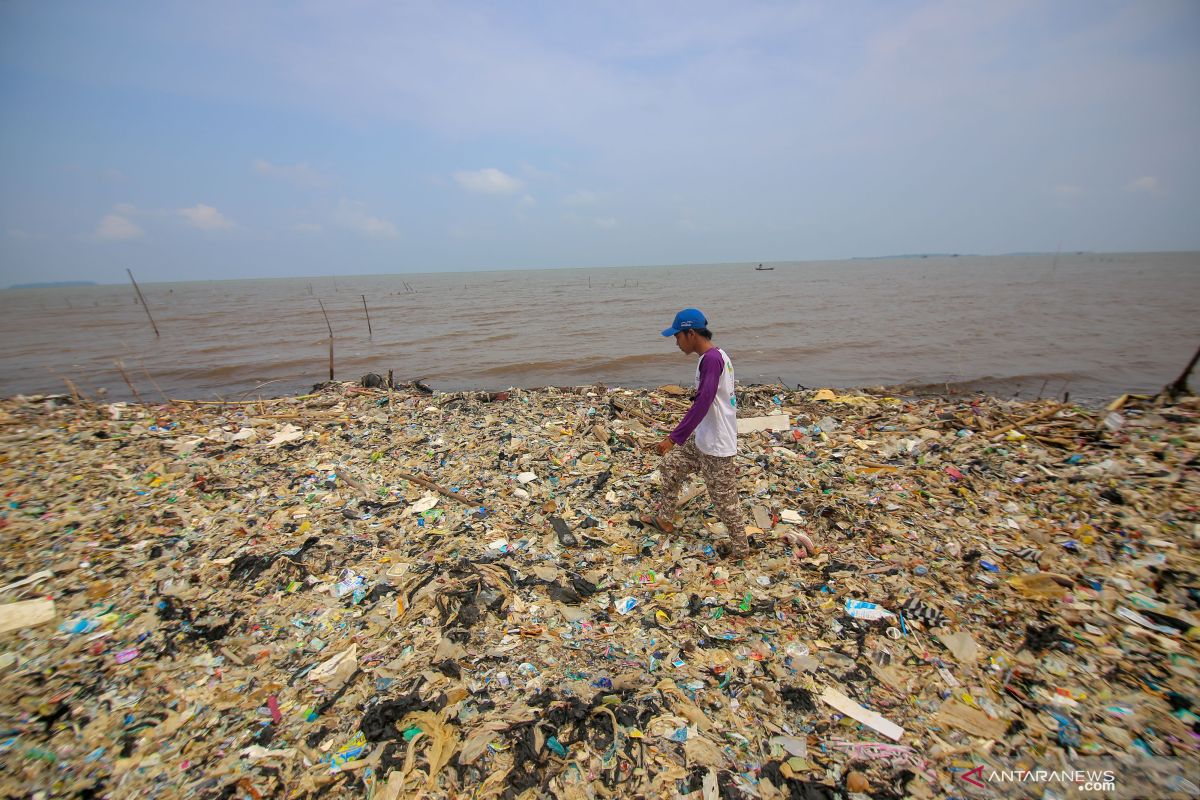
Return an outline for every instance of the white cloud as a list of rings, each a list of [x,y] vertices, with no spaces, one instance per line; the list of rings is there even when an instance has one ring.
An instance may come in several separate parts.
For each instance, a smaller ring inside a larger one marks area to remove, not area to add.
[[[1084,188],[1070,184],[1058,184],[1053,186],[1051,191],[1056,195],[1062,197],[1076,197],[1084,194]]]
[[[199,229],[208,231],[228,229],[233,227],[233,222],[213,207],[198,203],[195,207],[179,209],[178,213],[192,226]]]
[[[115,168],[108,168],[102,174],[104,177],[110,180],[122,181],[127,179],[127,176],[125,175],[119,170]]]
[[[95,237],[102,240],[113,241],[137,239],[145,236],[145,231],[132,219],[136,217],[157,219],[170,218],[181,218],[189,225],[200,230],[209,231],[227,230],[235,227],[235,223],[214,207],[203,204],[198,204],[189,208],[175,209],[142,209],[128,203],[117,203],[111,212],[102,219],[95,231]]]
[[[602,229],[613,229],[619,226],[619,222],[616,218],[607,217],[605,218],[599,218],[595,220],[596,226]]]
[[[1150,176],[1144,176],[1131,181],[1127,187],[1129,191],[1148,193],[1157,193],[1161,188],[1157,178]]]
[[[343,199],[335,216],[338,222],[344,227],[374,238],[396,238],[399,234],[395,225],[389,221],[369,214],[361,203],[353,202]]]
[[[119,213],[113,213],[105,216],[95,230],[95,236],[99,239],[107,241],[124,241],[142,238],[145,234],[143,229]],[[117,209],[124,208],[120,205]]]
[[[288,181],[297,185],[317,188],[327,186],[331,181],[328,177],[305,162],[289,165],[274,164],[259,158],[253,162],[253,169],[259,174],[264,176]]]
[[[581,189],[565,196],[563,199],[564,204],[570,206],[579,206],[592,205],[596,203],[600,200],[600,196],[593,191]]]
[[[525,194],[518,203],[519,208],[524,209],[533,208],[537,203],[536,199],[531,194]]]
[[[488,194],[511,194],[520,190],[524,186],[521,181],[495,168],[486,168],[474,171],[459,171],[454,174],[454,179],[465,190],[473,193]]]
[[[297,223],[291,227],[296,232],[308,234],[317,234],[323,232],[323,226],[316,223]]]

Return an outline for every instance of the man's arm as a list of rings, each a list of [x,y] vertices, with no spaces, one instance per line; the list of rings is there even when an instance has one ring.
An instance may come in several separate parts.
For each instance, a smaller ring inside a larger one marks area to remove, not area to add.
[[[668,437],[674,444],[681,445],[685,443],[708,412],[715,398],[720,376],[724,368],[724,361],[720,353],[716,348],[712,348],[701,358],[699,384],[695,400],[681,421]]]

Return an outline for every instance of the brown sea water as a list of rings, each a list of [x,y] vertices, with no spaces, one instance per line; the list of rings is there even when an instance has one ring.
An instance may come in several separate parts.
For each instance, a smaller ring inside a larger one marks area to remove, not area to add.
[[[1200,343],[1200,253],[1156,253],[904,258],[766,264],[774,270],[755,271],[754,264],[422,274],[157,283],[149,273],[138,277],[161,336],[156,337],[129,284],[0,291],[5,346],[0,364],[0,394],[64,392],[67,377],[89,396],[102,386],[110,399],[131,397],[114,361],[121,360],[136,389],[148,400],[171,398],[209,399],[298,393],[328,378],[328,331],[317,300],[323,301],[334,329],[336,378],[346,380],[393,369],[398,380],[424,379],[436,389],[527,387],[595,383],[636,386],[691,382],[695,363],[659,334],[679,308],[691,304],[707,312],[716,342],[731,354],[739,382],[848,387],[898,384],[1026,397],[1062,395],[1094,401],[1127,391],[1154,392],[1176,377]],[[365,295],[374,334],[369,336],[361,295]]]

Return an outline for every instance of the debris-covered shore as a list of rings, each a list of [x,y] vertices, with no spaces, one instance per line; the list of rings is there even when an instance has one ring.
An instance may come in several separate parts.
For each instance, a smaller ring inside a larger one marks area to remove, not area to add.
[[[1078,783],[1021,777],[1020,771],[1102,770],[1113,796],[1195,796],[1199,741],[1200,406],[1193,397],[1167,407],[1132,399],[1108,409],[991,398],[912,398],[746,386],[739,393],[740,437],[740,490],[754,531],[750,558],[730,561],[698,479],[672,536],[639,526],[656,486],[654,443],[687,408],[685,391],[582,388],[443,394],[332,384],[309,396],[229,403],[99,404],[65,397],[19,397],[0,402],[0,463],[5,503],[0,519],[0,795],[7,797],[313,798],[488,797],[1093,797]]]

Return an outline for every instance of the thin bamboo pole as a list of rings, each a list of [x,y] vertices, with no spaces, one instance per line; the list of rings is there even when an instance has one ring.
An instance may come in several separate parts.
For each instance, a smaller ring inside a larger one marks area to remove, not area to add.
[[[127,268],[126,270],[144,309],[145,310],[154,330],[156,337],[160,336],[158,329],[145,300],[136,281],[133,276],[131,270]]]
[[[364,294],[362,298],[369,334],[369,338],[373,338],[373,333],[370,319],[369,312]]]
[[[329,382],[334,381],[334,336],[331,324],[322,301],[318,299],[319,304],[326,321],[329,332]]]
[[[169,405],[171,402],[155,379],[150,374],[143,361],[139,357],[140,365],[145,375],[154,387],[161,397],[164,403]]]
[[[1036,414],[1026,417],[1011,425],[999,429],[989,434],[990,438],[994,439],[1015,429],[1049,418],[1066,407],[1066,405],[1061,403],[1054,403],[1053,405]]]
[[[332,330],[332,327],[326,311],[324,308],[323,303],[319,298],[318,302],[328,327],[330,338],[332,338],[334,334]]]
[[[315,393],[291,397],[270,398],[263,400],[256,400],[250,399],[223,401],[207,401],[183,399],[172,399],[171,402],[175,404],[186,405],[242,405],[260,403],[292,402],[310,399],[320,397],[320,394]]]
[[[114,361],[114,363],[131,392],[136,402],[140,404],[144,402],[143,401],[138,392],[132,383],[126,371],[122,362],[119,359]]]

